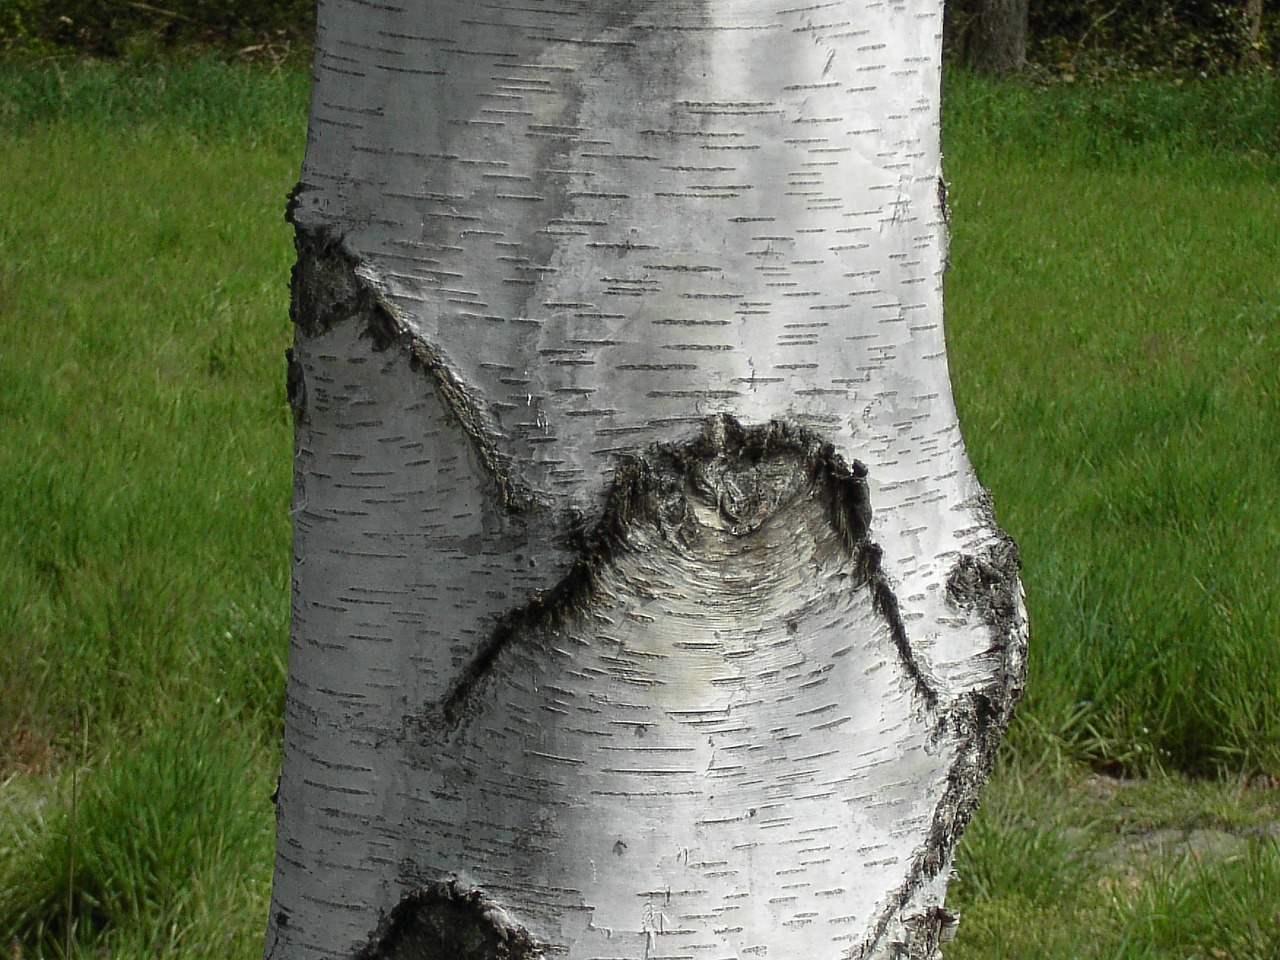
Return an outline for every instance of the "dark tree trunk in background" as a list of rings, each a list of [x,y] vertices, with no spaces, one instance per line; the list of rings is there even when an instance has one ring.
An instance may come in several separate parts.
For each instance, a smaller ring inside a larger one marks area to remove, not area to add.
[[[1263,5],[1262,0],[1246,0],[1245,9],[1245,16],[1248,44],[1244,58],[1246,65],[1255,67],[1261,65],[1262,60],[1260,46],[1262,27],[1262,21]]]
[[[1017,73],[1026,65],[1028,25],[1028,0],[961,0],[953,4],[948,19],[948,26],[953,32],[951,46],[966,65],[981,72],[1002,75]]]

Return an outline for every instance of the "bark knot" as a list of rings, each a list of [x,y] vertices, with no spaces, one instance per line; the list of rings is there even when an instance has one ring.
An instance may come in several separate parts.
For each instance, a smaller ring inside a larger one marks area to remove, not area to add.
[[[515,641],[558,631],[566,622],[590,610],[602,572],[615,567],[622,556],[658,539],[680,555],[699,559],[723,535],[747,545],[763,526],[803,496],[821,505],[841,550],[854,560],[856,586],[868,586],[875,609],[884,619],[921,703],[929,710],[937,705],[937,693],[911,648],[894,593],[881,568],[882,550],[869,539],[872,515],[866,467],[858,461],[846,462],[831,445],[809,430],[783,421],[746,426],[726,414],[709,419],[691,441],[653,445],[618,469],[600,521],[592,531],[574,537],[577,560],[558,584],[502,618],[469,665],[465,666],[451,692],[424,716],[422,727],[456,731],[470,712],[474,691],[491,672],[503,651]]]
[[[1002,628],[1017,618],[1017,594],[1018,576],[1021,566],[1018,549],[1014,541],[1002,533],[995,542],[991,544],[979,555],[961,555],[950,572],[946,584],[947,598],[957,607],[975,612],[992,627]]]
[[[355,960],[535,960],[544,954],[539,944],[500,907],[477,890],[464,890],[455,881],[430,883],[405,895],[375,931],[368,945],[357,954]]]

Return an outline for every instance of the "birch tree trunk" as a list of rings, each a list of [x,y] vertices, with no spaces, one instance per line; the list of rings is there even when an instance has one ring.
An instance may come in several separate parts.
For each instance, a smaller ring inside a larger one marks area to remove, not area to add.
[[[933,0],[796,4],[774,0],[496,0],[480,3],[322,0],[307,154],[289,215],[297,230],[290,392],[296,419],[294,602],[276,869],[266,956],[272,959],[749,958],[933,957],[955,923],[942,904],[953,852],[1022,684],[1025,626],[1014,544],[998,530],[963,450],[948,380],[940,298],[946,239],[938,134],[941,10]]]

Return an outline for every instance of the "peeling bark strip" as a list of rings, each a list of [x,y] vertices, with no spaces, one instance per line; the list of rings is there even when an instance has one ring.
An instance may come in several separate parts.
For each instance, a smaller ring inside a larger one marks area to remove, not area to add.
[[[1027,634],[1016,560],[965,457],[948,383],[940,298],[947,241],[938,134],[939,0],[843,0],[796,6],[788,0],[589,0],[571,3],[322,0],[306,161],[288,213],[298,232],[288,385],[296,422],[292,629],[268,960],[569,960],[934,958],[955,923],[943,906],[949,864],[1021,687]]]

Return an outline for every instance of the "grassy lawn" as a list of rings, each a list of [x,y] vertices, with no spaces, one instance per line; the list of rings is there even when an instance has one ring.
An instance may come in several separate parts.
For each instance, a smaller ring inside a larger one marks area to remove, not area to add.
[[[0,71],[0,165],[5,170],[0,238],[0,553],[0,838],[0,937],[19,936],[30,956],[60,956],[69,902],[87,958],[101,945],[114,957],[255,957],[260,954],[271,865],[273,785],[283,688],[289,569],[290,416],[283,387],[291,233],[282,220],[283,198],[296,176],[305,129],[306,77],[203,64],[133,73],[104,67]]]
[[[950,349],[962,425],[979,474],[994,489],[1001,519],[1022,546],[1035,641],[1030,690],[1019,734],[1065,744],[1072,755],[1107,767],[1147,769],[1154,763],[1199,775],[1220,769],[1280,772],[1280,550],[1280,490],[1271,478],[1280,414],[1280,83],[1231,81],[1189,91],[1166,85],[1161,98],[1147,84],[1085,92],[1011,90],[954,82],[949,107],[954,237],[948,291]],[[1130,111],[1148,126],[1124,126]],[[1203,110],[1216,102],[1222,123]]]
[[[1023,556],[1034,641],[1029,690],[998,773],[960,852],[952,898],[965,915],[949,959],[1274,960],[1280,926],[1280,489],[1274,480],[1280,409],[1280,87],[1270,78],[1042,89],[950,78],[945,118],[953,229],[948,325],[954,382],[970,452]],[[283,385],[290,237],[281,210],[297,171],[305,129],[306,72],[200,62],[150,67],[0,65],[0,557],[0,918],[0,941],[22,957],[62,957],[69,910],[74,957],[258,957],[271,868],[272,805],[287,626],[290,427]]]

